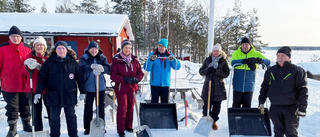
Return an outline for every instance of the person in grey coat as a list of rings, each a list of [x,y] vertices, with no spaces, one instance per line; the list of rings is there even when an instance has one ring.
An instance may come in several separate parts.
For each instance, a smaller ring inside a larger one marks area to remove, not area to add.
[[[94,100],[96,97],[96,75],[99,75],[99,113],[99,117],[103,119],[104,120],[105,115],[105,111],[104,109],[105,105],[104,101],[106,85],[106,81],[104,77],[104,75],[100,75],[101,74],[110,74],[110,66],[107,61],[107,59],[103,52],[99,47],[98,43],[94,41],[91,41],[86,49],[80,59],[80,65],[84,74],[84,77],[86,81],[86,91],[87,91],[85,99],[84,114],[84,128],[85,130],[83,134],[88,135],[90,131],[90,123],[92,119],[93,113],[93,104]]]
[[[219,115],[221,107],[221,102],[226,99],[226,91],[225,87],[224,78],[228,77],[230,72],[226,58],[227,58],[227,55],[222,51],[221,46],[220,44],[216,44],[213,48],[213,50],[209,55],[204,61],[202,66],[199,71],[200,75],[205,76],[205,81],[203,86],[202,93],[201,97],[204,102],[203,111],[203,116],[207,116],[208,93],[209,87],[209,81],[211,81],[211,87],[210,104],[209,115],[213,118],[214,122],[212,126],[213,130],[217,130],[218,128],[217,124],[216,123],[219,119],[218,115]]]

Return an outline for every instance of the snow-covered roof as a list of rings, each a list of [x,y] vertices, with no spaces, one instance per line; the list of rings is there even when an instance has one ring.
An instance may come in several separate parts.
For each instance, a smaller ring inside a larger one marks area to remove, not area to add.
[[[94,36],[104,36],[117,37],[120,33],[123,27],[127,29],[126,33],[129,36],[130,40],[134,40],[134,38],[130,24],[129,19],[127,15],[111,14],[80,14],[58,13],[0,13],[0,35],[3,34],[7,35],[9,30],[11,26],[15,25],[26,35],[31,35],[35,34],[37,35],[41,34],[50,35],[57,35]]]

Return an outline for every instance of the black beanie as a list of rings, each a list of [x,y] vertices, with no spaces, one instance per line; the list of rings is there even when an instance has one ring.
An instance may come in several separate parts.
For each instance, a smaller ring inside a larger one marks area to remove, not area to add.
[[[55,44],[55,48],[56,48],[61,45],[65,47],[67,50],[68,48],[68,44],[64,41],[59,41]]]
[[[91,41],[88,46],[88,50],[92,49],[90,48],[95,48],[100,49],[98,43],[94,41]]]
[[[17,34],[21,36],[22,37],[23,36],[22,33],[18,27],[14,26],[12,26],[9,31],[8,36],[12,35],[13,34]]]
[[[291,48],[287,46],[284,46],[280,48],[277,52],[277,54],[279,53],[283,53],[286,54],[290,59],[291,57],[291,52],[292,52]]]
[[[241,44],[245,43],[249,43],[250,45],[250,40],[246,37],[244,37],[243,39],[242,37]]]

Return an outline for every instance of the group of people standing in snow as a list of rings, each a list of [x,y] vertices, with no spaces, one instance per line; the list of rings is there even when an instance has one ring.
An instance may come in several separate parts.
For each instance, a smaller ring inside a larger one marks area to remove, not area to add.
[[[263,67],[267,67],[261,87],[260,91],[258,108],[261,114],[265,114],[264,104],[267,98],[269,98],[271,105],[269,112],[270,119],[272,120],[274,127],[274,137],[284,137],[285,134],[288,137],[297,137],[298,135],[297,129],[299,125],[299,117],[303,117],[306,116],[306,112],[308,95],[306,72],[302,68],[291,63],[291,48],[287,46],[281,47],[277,52],[277,61],[274,66],[270,67],[270,60],[257,51],[255,49],[248,38],[245,37],[241,39],[241,44],[236,51],[234,51],[231,57],[230,62],[234,72],[233,81],[233,101],[232,108],[251,108],[251,104],[254,90],[256,69],[260,63]],[[203,112],[203,116],[207,115],[208,92],[209,82],[211,80],[211,96],[209,114],[214,121],[212,125],[212,130],[217,130],[218,128],[217,122],[221,107],[221,101],[226,100],[226,91],[224,82],[224,78],[229,77],[229,68],[225,52],[222,51],[220,44],[215,44],[208,57],[204,60],[203,64],[199,70],[200,75],[205,76],[205,81],[202,90],[202,100],[204,101]]]
[[[0,78],[2,91],[1,92],[6,102],[6,113],[9,130],[6,137],[14,137],[17,133],[17,122],[20,115],[24,132],[31,132],[32,128],[30,124],[31,115],[30,110],[30,104],[32,103],[34,111],[32,119],[35,121],[35,131],[43,131],[42,112],[42,101],[47,109],[51,137],[56,137],[60,136],[60,117],[61,109],[64,109],[67,124],[68,136],[73,137],[78,137],[77,122],[77,117],[75,111],[75,107],[78,100],[85,100],[83,122],[86,135],[90,134],[90,125],[93,115],[93,103],[96,96],[96,83],[99,88],[99,117],[104,120],[105,116],[105,105],[104,101],[106,85],[106,81],[103,74],[109,74],[111,80],[115,82],[115,92],[118,104],[117,111],[117,131],[120,137],[125,137],[125,131],[129,132],[133,132],[132,126],[133,116],[134,96],[138,89],[138,84],[142,79],[144,74],[136,56],[132,55],[132,43],[128,40],[123,40],[121,44],[121,50],[113,58],[110,66],[107,59],[97,42],[91,41],[81,57],[79,63],[76,61],[77,57],[75,52],[69,46],[66,41],[58,41],[51,50],[47,53],[47,42],[42,36],[38,36],[33,42],[32,47],[22,42],[23,35],[18,27],[12,26],[8,32],[9,41],[0,45]],[[171,68],[180,69],[180,62],[166,49],[168,45],[167,39],[161,39],[155,53],[152,53],[152,59],[148,60],[149,64],[149,68],[152,72],[159,71],[166,73],[165,77],[158,76],[152,81],[156,81],[152,90],[153,96],[162,97],[163,103],[168,102],[169,89],[170,83],[160,84],[160,82],[169,81]],[[161,67],[163,63],[167,65],[164,70],[152,66]],[[30,101],[30,91],[34,99]],[[99,84],[97,82],[96,77],[98,77]],[[78,97],[78,90],[81,92]],[[30,83],[32,77],[32,83]]]
[[[22,33],[17,26],[12,26],[8,33],[9,41],[0,45],[0,78],[3,97],[7,104],[5,108],[9,129],[7,137],[14,137],[17,133],[17,120],[20,115],[24,131],[31,132],[32,128],[30,124],[31,115],[30,110],[30,89],[32,92],[34,109],[35,131],[43,131],[42,112],[42,101],[46,107],[50,128],[50,137],[60,136],[60,115],[62,107],[65,113],[69,137],[77,137],[78,135],[75,107],[79,99],[85,101],[83,121],[85,135],[90,134],[90,125],[93,115],[93,103],[96,96],[96,83],[99,88],[99,117],[105,119],[104,101],[106,84],[103,74],[109,74],[111,80],[115,82],[115,93],[118,101],[117,116],[117,131],[120,137],[125,137],[125,131],[133,132],[132,126],[133,118],[134,96],[138,89],[138,84],[143,78],[144,74],[136,56],[132,55],[132,43],[128,40],[122,40],[121,49],[113,58],[110,66],[106,57],[96,41],[91,41],[78,62],[76,54],[65,41],[58,41],[48,53],[46,39],[39,35],[33,42],[32,49],[22,42]],[[276,65],[270,67],[270,60],[254,49],[247,37],[241,39],[241,45],[232,55],[230,61],[234,71],[233,82],[233,108],[250,108],[254,90],[256,69],[260,63],[268,68],[261,85],[258,110],[264,115],[264,103],[268,97],[271,103],[269,115],[274,125],[275,137],[289,136],[294,137],[298,136],[297,130],[299,123],[299,118],[306,115],[308,93],[305,70],[291,63],[291,47],[282,47],[278,50]],[[208,90],[211,85],[211,93],[209,114],[214,121],[212,126],[212,130],[218,130],[217,122],[221,108],[221,102],[227,98],[224,80],[230,73],[227,57],[220,44],[215,44],[199,70],[200,75],[205,76],[205,80],[201,96],[204,102],[203,111],[203,116],[207,116]],[[145,71],[150,71],[151,103],[159,103],[159,97],[161,103],[168,103],[169,97],[171,69],[178,70],[182,67],[179,61],[168,49],[168,39],[161,39],[156,49],[150,53],[144,67]],[[30,84],[29,74],[33,81]],[[98,75],[99,83],[95,80]],[[80,92],[79,97],[77,92],[78,88]]]

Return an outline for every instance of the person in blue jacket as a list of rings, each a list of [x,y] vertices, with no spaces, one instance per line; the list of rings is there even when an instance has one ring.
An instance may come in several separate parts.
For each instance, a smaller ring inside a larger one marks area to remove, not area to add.
[[[175,58],[173,54],[167,50],[168,44],[168,40],[166,39],[161,39],[158,44],[158,46],[154,51],[149,54],[149,58],[148,59],[145,63],[144,69],[147,71],[151,71],[150,76],[151,96],[152,96],[151,101],[151,103],[158,103],[159,101],[159,96],[161,99],[161,103],[168,103],[170,85],[170,81],[171,69],[179,70],[181,66],[180,63],[177,58]]]
[[[260,64],[264,64],[268,68],[270,64],[270,60],[268,59],[258,51],[255,50],[254,46],[250,44],[250,40],[246,37],[244,37],[241,41],[241,46],[234,52],[233,53],[230,61],[232,66],[234,67],[233,86],[233,103],[232,107],[235,108],[250,108],[252,99],[255,82],[255,77],[256,71],[255,71],[259,63]]]
[[[99,113],[99,117],[103,119],[104,120],[105,115],[105,111],[104,109],[105,105],[104,101],[106,85],[106,81],[104,77],[104,75],[100,75],[101,74],[110,74],[110,66],[107,61],[107,59],[103,52],[99,47],[98,43],[94,41],[91,41],[88,46],[89,47],[84,50],[84,54],[81,56],[80,61],[80,66],[82,69],[86,83],[86,91],[84,110],[84,130],[85,128],[84,134],[87,135],[90,133],[90,123],[92,119],[93,115],[93,104],[94,100],[96,97],[96,75],[99,75]]]

